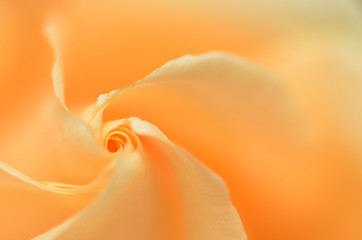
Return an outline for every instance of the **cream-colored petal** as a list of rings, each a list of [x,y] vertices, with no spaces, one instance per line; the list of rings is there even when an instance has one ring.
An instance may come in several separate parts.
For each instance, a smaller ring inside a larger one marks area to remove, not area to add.
[[[43,28],[54,52],[53,81],[53,88],[55,95],[49,95],[34,111],[31,118],[29,118],[25,124],[15,127],[12,131],[12,135],[7,138],[5,143],[1,145],[0,152],[1,160],[13,167],[37,180],[60,182],[72,184],[85,184],[94,180],[107,165],[110,161],[111,157],[98,142],[94,133],[89,125],[71,113],[67,108],[65,104],[61,61],[62,57],[61,50],[57,35],[57,27],[51,21]],[[103,106],[96,106],[100,108]]]
[[[106,168],[109,161],[109,156],[97,143],[89,126],[73,115],[65,108],[61,83],[62,79],[58,78],[60,71],[59,65],[55,64],[54,75],[55,96],[51,79],[51,51],[43,31],[43,7],[34,8],[33,6],[16,5],[10,3],[1,3],[1,17],[7,18],[0,25],[0,31],[9,38],[0,40],[0,50],[7,49],[0,57],[0,63],[6,62],[9,66],[2,64],[0,70],[1,80],[0,97],[1,115],[0,128],[2,133],[0,139],[0,211],[1,239],[29,239],[60,223],[90,203],[107,182],[112,171],[112,163]],[[21,43],[25,38],[27,43]],[[5,8],[5,15],[2,14]]]
[[[108,184],[110,179],[114,172],[115,168],[115,162],[110,162],[103,172],[101,168],[96,170],[97,176],[91,179],[89,183],[84,185],[67,184],[66,182],[77,182],[80,178],[84,177],[84,169],[77,169],[78,175],[75,176],[69,175],[73,171],[65,168],[56,170],[45,168],[48,166],[39,165],[36,167],[41,168],[40,172],[44,174],[44,170],[48,174],[54,174],[54,176],[48,176],[47,181],[38,181],[30,177],[25,175],[18,170],[0,161],[0,191],[2,195],[0,202],[0,210],[1,212],[0,223],[2,227],[0,234],[0,239],[28,239],[36,236],[59,224],[88,205],[93,199],[99,195]],[[73,167],[77,167],[78,161],[67,163]],[[40,164],[32,159],[33,155],[26,159],[35,164]],[[65,181],[63,182],[56,182],[59,179]],[[72,155],[72,157],[81,157],[78,155]],[[62,166],[58,163],[58,168]],[[87,165],[82,165],[87,169]],[[93,160],[88,157],[87,160]],[[21,225],[21,231],[18,230]],[[42,175],[37,175],[38,178]]]
[[[65,106],[64,85],[62,73],[62,68],[61,63],[62,57],[62,51],[61,47],[59,43],[59,39],[56,25],[49,20],[45,23],[44,29],[44,33],[48,39],[53,51],[54,57],[54,62],[52,72],[53,87],[55,95],[60,102]]]
[[[29,119],[29,124],[17,126],[17,129],[13,131],[13,135],[7,139],[6,143],[2,144],[0,148],[1,160],[16,169],[37,180],[46,181],[62,182],[72,184],[86,184],[93,180],[106,167],[109,162],[111,157],[97,141],[90,127],[84,122],[69,112],[58,100],[55,100],[44,103],[40,111],[34,112],[34,118]]]
[[[292,96],[288,85],[267,75],[259,68],[237,57],[219,53],[212,53],[199,56],[187,56],[170,62],[132,86],[123,90],[109,104],[104,113],[105,120],[135,116],[145,119],[159,127],[171,140],[185,148],[224,178],[230,190],[232,199],[244,222],[247,234],[252,239],[264,239],[268,237],[276,239],[337,239],[347,233],[353,236],[360,236],[361,232],[357,228],[348,229],[347,225],[356,226],[361,220],[358,213],[351,210],[359,208],[360,191],[359,176],[354,165],[353,158],[343,145],[332,145],[324,131],[318,128],[318,124],[304,105],[300,104],[298,96]],[[345,204],[351,207],[344,208]]]
[[[0,236],[1,239],[12,239],[14,240],[29,239],[57,225],[75,213],[89,204],[99,193],[101,186],[98,184],[83,189],[79,186],[69,186],[59,183],[58,186],[50,186],[46,183],[37,182],[1,162],[0,163],[0,189],[1,193],[0,206],[1,215],[0,220],[1,227]]]
[[[101,94],[98,98],[95,104],[94,104],[89,107],[81,114],[80,118],[88,124],[93,131],[93,132],[95,136],[100,141],[102,136],[101,136],[103,129],[103,112],[108,103],[122,90],[118,89],[105,94]]]
[[[246,239],[238,214],[231,204],[226,187],[222,180],[191,156],[182,150],[174,146],[169,142],[165,142],[156,136],[162,135],[155,127],[143,121],[141,131],[147,128],[150,135],[139,135],[140,143],[140,148],[133,152],[125,151],[118,156],[116,172],[106,189],[90,206],[54,229],[34,239],[38,240],[43,239],[133,239],[137,240],[146,239],[188,239],[193,240],[210,239]],[[139,122],[134,127],[139,126],[141,121],[137,119],[131,119],[130,122]]]
[[[308,126],[287,91],[277,82],[257,67],[236,56],[219,53],[211,53],[199,56],[187,56],[170,62],[154,72],[146,78],[123,90],[109,104],[104,113],[104,120],[114,119],[120,117],[138,116],[148,120],[162,129],[170,139],[175,141],[188,149],[197,150],[201,154],[212,156],[228,154],[228,149],[237,151],[241,150],[240,146],[249,142],[274,139],[273,143],[280,142],[293,144],[300,143],[310,136],[305,131]],[[276,147],[268,141],[260,144],[270,144],[266,149]],[[212,164],[226,165],[218,161]],[[253,136],[246,135],[253,132]]]
[[[242,54],[270,68],[275,73],[291,83],[293,93],[304,104],[306,95],[308,113],[322,113],[324,119],[318,119],[312,132],[320,126],[328,125],[312,135],[311,142],[315,145],[332,138],[332,143],[326,143],[319,151],[310,153],[299,149],[274,139],[260,140],[271,129],[257,122],[254,126],[261,126],[260,131],[255,132],[256,127],[240,136],[231,130],[222,135],[224,128],[239,128],[238,124],[227,125],[210,123],[202,133],[196,126],[208,125],[202,121],[194,123],[185,120],[178,126],[184,139],[171,138],[190,146],[192,151],[220,164],[212,163],[231,185],[231,193],[244,217],[248,229],[261,239],[339,239],[362,239],[357,234],[361,221],[359,209],[361,200],[357,174],[351,170],[349,159],[356,158],[352,165],[361,158],[349,155],[350,151],[343,146],[351,143],[354,152],[360,152],[359,78],[359,57],[350,41],[341,40],[337,45],[324,43],[360,29],[360,12],[356,2],[340,0],[332,1],[285,1],[179,1],[158,2],[124,1],[108,5],[103,1],[72,1],[60,6],[59,12],[65,11],[65,28],[69,36],[64,67],[72,106],[85,105],[98,94],[133,81],[143,76],[162,63],[186,53],[198,53],[216,49]],[[35,132],[21,130],[13,132],[16,127],[20,128],[37,117],[31,117],[28,110],[41,105],[50,88],[38,75],[48,63],[42,47],[45,42],[40,36],[39,27],[44,8],[37,4],[3,2],[1,16],[6,18],[0,24],[0,31],[10,38],[0,38],[2,53],[0,61],[1,77],[0,97],[3,102],[0,127],[2,133],[1,146],[9,162],[14,154],[14,163],[24,166],[24,171],[37,172],[34,176],[43,176],[29,161],[20,161],[17,155],[21,151],[13,146],[21,146],[23,153],[36,148],[39,142],[30,137]],[[171,97],[179,98],[173,102],[185,103],[185,111],[199,117],[204,108],[171,93]],[[222,142],[241,142],[237,139],[243,139],[242,157],[238,156],[239,146],[229,146],[233,153],[214,150]],[[242,161],[241,166],[224,166],[219,159],[234,159],[234,152]],[[207,137],[207,147],[199,148],[198,142],[205,140],[200,137],[194,138],[194,128],[201,135],[208,136],[213,133],[214,138]],[[172,122],[162,124],[163,130],[175,129]],[[334,88],[325,88],[330,82],[319,81],[329,79],[336,83]],[[188,134],[181,131],[184,125],[190,125]],[[329,54],[332,49],[341,49],[340,54]],[[301,36],[308,36],[308,44],[304,44]],[[144,116],[157,115],[150,109]],[[340,81],[348,75],[348,85]],[[14,88],[20,97],[13,99]],[[219,118],[211,113],[207,119]],[[333,62],[342,55],[344,60]],[[331,59],[334,64],[323,65]],[[340,143],[342,135],[348,140]],[[351,35],[357,45],[359,39]],[[36,159],[44,159],[31,152]],[[34,161],[46,165],[48,161]],[[42,124],[38,124],[34,129],[41,129]],[[279,134],[278,129],[270,134]],[[7,25],[15,21],[15,26]],[[255,6],[248,8],[250,2]],[[18,79],[26,81],[19,84]],[[126,14],[119,14],[122,9]],[[27,44],[22,44],[24,38]]]
[[[60,36],[64,52],[64,75],[66,79],[67,97],[70,109],[80,110],[79,106],[88,106],[102,92],[108,92],[114,89],[122,87],[144,77],[157,67],[172,59],[188,54],[198,54],[213,50],[232,52],[259,61],[264,59],[275,42],[279,42],[281,36],[303,32],[303,34],[312,36],[317,33],[329,36],[330,32],[336,32],[343,34],[347,31],[360,28],[360,13],[357,1],[349,0],[276,0],[272,1],[262,0],[247,1],[231,0],[206,0],[190,1],[174,0],[170,1],[160,0],[152,1],[138,0],[130,1],[94,0],[88,1],[79,0],[75,1],[63,1],[56,7],[49,10],[49,15],[59,17],[61,32]]]

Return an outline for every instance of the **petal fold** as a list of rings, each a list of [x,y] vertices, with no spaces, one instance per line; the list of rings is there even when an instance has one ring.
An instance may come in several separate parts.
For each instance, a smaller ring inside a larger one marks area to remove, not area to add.
[[[109,184],[102,194],[88,207],[62,224],[33,240],[54,239],[83,239],[87,240],[94,239],[158,239],[192,239],[196,240],[205,239],[246,239],[237,211],[231,204],[226,186],[220,178],[203,166],[191,156],[172,144],[157,137],[162,135],[153,125],[143,122],[143,129],[148,128],[149,135],[138,135],[140,143],[138,149],[134,151],[125,150],[118,156],[116,171]],[[138,124],[132,126],[140,126],[138,118],[130,121],[138,121]]]
[[[357,229],[350,231],[347,226],[356,226],[360,221],[359,212],[353,213],[352,209],[359,209],[360,190],[361,188],[359,170],[356,166],[355,157],[342,145],[336,145],[321,127],[304,104],[282,80],[269,76],[259,67],[233,55],[218,53],[211,53],[198,56],[188,56],[169,62],[145,78],[124,89],[110,102],[104,112],[105,121],[135,116],[145,119],[159,127],[171,141],[188,150],[200,160],[223,177],[230,191],[231,198],[245,224],[245,228],[249,238],[254,239],[334,239],[348,233],[359,237],[362,233]],[[346,221],[350,224],[336,224]],[[343,209],[348,204],[349,209]],[[330,233],[329,228],[335,229]],[[335,217],[331,218],[331,211]]]

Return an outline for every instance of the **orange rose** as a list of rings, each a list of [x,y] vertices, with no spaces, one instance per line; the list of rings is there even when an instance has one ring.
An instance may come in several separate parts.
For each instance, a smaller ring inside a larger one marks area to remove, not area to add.
[[[249,240],[347,239],[362,240],[362,199],[361,168],[362,130],[360,126],[362,107],[362,69],[359,64],[362,59],[362,15],[356,2],[342,0],[326,1],[320,0],[296,1],[280,0],[264,2],[230,0],[226,1],[75,1],[1,2],[0,9],[0,41],[1,148],[0,181],[1,239],[209,239],[245,239],[244,232],[238,216],[229,200],[227,186],[233,203],[241,217]],[[222,53],[212,53],[178,58],[186,54],[198,54],[214,50],[236,53],[244,58]],[[214,174],[195,159],[200,160],[224,179],[226,185]],[[55,55],[56,61],[53,71],[54,94],[50,73]],[[43,34],[47,28],[51,44]],[[166,62],[175,59],[153,72],[148,74]]]

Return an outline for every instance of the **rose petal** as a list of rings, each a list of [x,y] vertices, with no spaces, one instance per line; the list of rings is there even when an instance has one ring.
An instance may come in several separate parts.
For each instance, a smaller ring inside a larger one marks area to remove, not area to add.
[[[52,230],[34,239],[104,239],[195,239],[246,239],[242,226],[236,211],[230,203],[226,187],[222,180],[199,163],[191,156],[170,143],[157,138],[151,135],[139,135],[141,147],[132,152],[125,151],[118,157],[117,169],[114,176],[106,189],[99,198],[83,211]],[[154,132],[156,136],[162,134],[153,126],[143,122],[142,129],[147,128],[149,133]],[[131,126],[140,126],[139,121],[138,124]]]
[[[63,183],[38,182],[24,175],[18,171],[5,164],[0,161],[0,190],[2,194],[0,201],[0,210],[1,212],[0,223],[2,227],[0,234],[0,239],[29,239],[57,225],[78,211],[86,206],[98,195],[100,190],[104,189],[104,185],[108,180],[111,169],[91,184],[83,186],[62,184]],[[21,225],[21,231],[18,229]]]
[[[138,116],[155,124],[174,142],[187,149],[224,178],[230,190],[232,199],[245,223],[247,233],[250,238],[265,239],[269,237],[277,239],[319,239],[337,237],[349,233],[356,236],[361,233],[358,229],[350,230],[343,222],[353,226],[360,222],[359,211],[353,212],[359,205],[360,193],[359,176],[352,161],[343,160],[354,158],[341,146],[331,145],[327,138],[316,127],[304,108],[298,105],[298,101],[288,94],[289,88],[283,88],[282,83],[269,77],[258,68],[237,57],[218,53],[212,53],[199,56],[187,56],[170,62],[139,82],[123,90],[109,104],[104,113],[104,120],[109,120],[122,117]],[[342,207],[348,203],[349,209]],[[334,231],[326,230],[333,227]],[[331,218],[331,212],[335,217]]]
[[[0,190],[2,194],[0,201],[1,214],[0,223],[3,228],[0,234],[0,239],[29,239],[60,223],[87,205],[104,187],[112,173],[114,165],[110,161],[111,156],[98,144],[90,127],[84,122],[67,110],[64,104],[59,54],[56,50],[56,61],[53,78],[55,96],[47,85],[51,86],[50,75],[46,79],[49,84],[39,84],[38,92],[31,94],[38,95],[35,100],[21,90],[22,81],[15,81],[20,91],[12,91],[18,94],[16,100],[1,101],[14,108],[12,111],[24,114],[18,120],[9,125],[4,124],[13,117],[10,113],[3,124],[10,129],[2,134],[0,152]],[[36,104],[30,111],[22,112],[22,108],[17,109],[14,101],[22,101],[25,108]],[[40,30],[35,26],[28,31]],[[57,45],[53,44],[53,49],[58,50]],[[30,82],[33,76],[29,75]],[[18,226],[22,226],[20,232]],[[42,66],[46,69],[46,65]]]
[[[188,54],[198,54],[213,50],[232,52],[263,63],[269,60],[270,51],[276,43],[281,41],[281,37],[303,32],[304,35],[313,36],[317,33],[328,37],[331,31],[345,33],[347,29],[359,29],[360,13],[356,2],[351,0],[335,0],[331,1],[319,0],[280,0],[268,1],[210,0],[186,1],[180,0],[166,1],[162,0],[150,1],[139,0],[135,1],[80,1],[63,1],[52,16],[60,22],[62,47],[64,45],[64,74],[67,81],[67,99],[71,110],[78,111],[84,106],[88,106],[101,92],[108,92],[114,89],[122,87],[144,77],[159,66],[170,60]]]
[[[12,131],[12,135],[7,138],[5,143],[1,145],[0,154],[2,161],[10,165],[25,174],[37,180],[60,182],[74,184],[85,184],[94,180],[105,168],[110,161],[111,157],[102,147],[98,142],[93,133],[92,129],[84,122],[70,112],[65,106],[61,62],[62,57],[60,47],[57,36],[56,27],[49,22],[45,28],[47,36],[54,52],[55,58],[55,62],[53,68],[53,91],[56,95],[47,98],[34,110],[31,116],[25,124],[15,127]]]

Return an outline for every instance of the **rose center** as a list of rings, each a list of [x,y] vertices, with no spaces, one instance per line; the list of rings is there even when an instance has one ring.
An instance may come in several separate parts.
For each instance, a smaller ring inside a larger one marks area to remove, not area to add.
[[[127,147],[131,147],[133,149],[137,147],[138,138],[137,137],[134,132],[127,128],[122,126],[119,126],[109,131],[104,140],[106,149],[111,153],[116,153],[121,151],[125,148]]]

